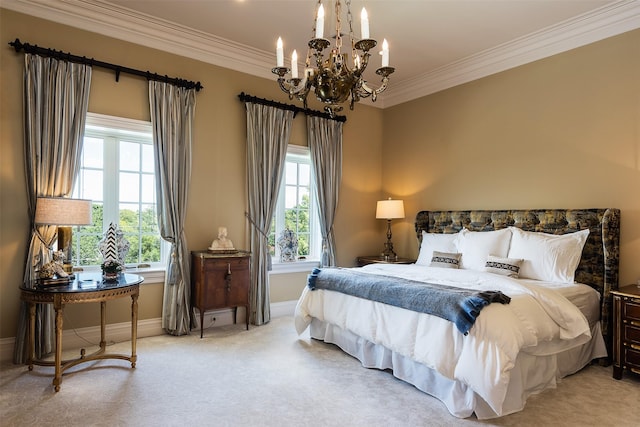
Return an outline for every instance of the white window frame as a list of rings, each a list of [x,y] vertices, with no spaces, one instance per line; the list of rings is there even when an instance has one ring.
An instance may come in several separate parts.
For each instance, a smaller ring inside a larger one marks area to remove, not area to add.
[[[310,209],[309,213],[310,223],[310,231],[309,254],[305,260],[299,260],[292,262],[279,262],[279,249],[277,246],[277,238],[284,229],[286,186],[285,177],[283,173],[275,212],[276,222],[275,238],[276,242],[275,254],[272,258],[272,274],[309,271],[313,268],[319,265],[321,254],[322,237],[320,231],[318,213],[319,211],[316,198],[316,184],[310,157],[310,151],[308,147],[289,144],[287,150],[287,161],[291,162],[295,159],[297,163],[309,164],[311,172],[309,190],[309,201]],[[305,158],[303,160],[299,159],[301,155]]]
[[[107,167],[107,162],[118,165],[118,148],[113,139],[109,140],[107,134],[125,137],[127,141],[140,143],[153,144],[152,135],[152,126],[151,122],[92,113],[87,113],[84,137],[97,137],[104,140],[105,163],[103,165],[103,232],[111,222],[118,224],[119,220],[119,196],[116,191],[120,170],[117,166],[109,171]],[[140,267],[140,265],[127,265],[127,272],[164,272],[166,268],[166,261],[170,246],[168,242],[161,238],[160,261],[149,263],[149,267]],[[100,269],[98,265],[79,265],[84,271],[96,271]],[[145,279],[150,278],[154,275],[149,276],[145,273]],[[161,273],[162,279],[165,274]],[[157,279],[161,279],[160,275]]]

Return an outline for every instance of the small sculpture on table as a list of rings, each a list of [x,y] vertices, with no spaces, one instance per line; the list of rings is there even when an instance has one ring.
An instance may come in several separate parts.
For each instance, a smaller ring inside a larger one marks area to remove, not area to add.
[[[103,262],[101,266],[104,281],[112,281],[117,280],[119,274],[124,271],[125,262],[124,261],[129,250],[130,246],[129,242],[124,238],[124,233],[112,222],[104,235],[104,237],[99,243],[99,249],[103,257]]]
[[[214,252],[234,252],[235,250],[234,246],[231,240],[227,238],[227,227],[218,227],[218,238],[213,240],[213,241],[208,249]]]
[[[64,271],[63,263],[64,263],[65,256],[63,250],[52,252],[53,261],[43,264],[38,273],[39,283],[44,285],[66,283],[70,280],[69,274]]]

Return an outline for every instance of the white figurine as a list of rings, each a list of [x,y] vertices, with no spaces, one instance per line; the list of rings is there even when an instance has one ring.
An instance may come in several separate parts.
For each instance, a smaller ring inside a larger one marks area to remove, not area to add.
[[[213,241],[209,249],[212,250],[233,250],[234,248],[232,241],[227,238],[227,227],[218,227],[218,238]]]

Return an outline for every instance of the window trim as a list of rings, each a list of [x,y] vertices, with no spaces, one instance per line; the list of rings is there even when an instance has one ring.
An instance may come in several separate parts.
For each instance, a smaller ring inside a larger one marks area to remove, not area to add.
[[[294,273],[304,272],[309,273],[315,268],[320,266],[320,260],[303,260],[301,261],[289,262],[283,263],[277,262],[272,262],[272,270],[268,272],[271,275]]]
[[[291,262],[280,262],[278,255],[278,247],[275,248],[275,255],[272,256],[272,267],[274,272],[288,272],[309,271],[314,267],[318,266],[320,262],[322,254],[322,238],[319,224],[315,177],[313,171],[313,165],[310,156],[310,150],[308,147],[294,144],[289,144],[287,148],[287,155],[300,156],[308,157],[308,163],[311,172],[309,188],[310,208],[309,212],[310,220],[310,229],[309,233],[310,239],[317,238],[317,242],[311,250],[310,256],[303,260],[298,260]],[[282,215],[284,217],[286,190],[286,182],[284,173],[281,179],[276,210],[274,216]],[[275,241],[277,246],[278,231],[276,228]]]
[[[147,121],[95,113],[87,112],[83,138],[86,137],[98,136],[102,139],[106,133],[127,139],[132,142],[143,142],[147,144],[150,140],[149,135],[152,135],[153,129],[151,121]],[[161,246],[160,261],[151,263],[145,262],[135,265],[128,264],[126,271],[140,274],[144,272],[156,281],[161,277],[163,282],[166,269],[167,255],[170,249],[170,244],[160,237]],[[99,271],[99,265],[76,266],[85,271]],[[107,201],[108,197],[107,192],[115,193],[114,188],[108,188],[103,194],[103,204]],[[106,223],[114,219],[106,216],[103,219],[103,232]],[[115,148],[107,148],[107,155],[115,155]],[[151,144],[153,144],[153,140],[151,136]],[[111,185],[107,181],[107,186]]]

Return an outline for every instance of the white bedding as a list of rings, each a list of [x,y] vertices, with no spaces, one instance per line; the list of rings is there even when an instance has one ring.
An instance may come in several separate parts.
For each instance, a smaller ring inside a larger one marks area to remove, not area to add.
[[[560,292],[549,286],[540,286],[535,281],[514,279],[494,274],[469,270],[445,269],[414,265],[373,264],[360,268],[362,272],[403,277],[409,279],[481,290],[499,290],[511,297],[510,305],[491,304],[483,309],[467,336],[460,333],[452,322],[434,316],[415,312],[330,291],[321,290],[311,291],[305,287],[296,307],[295,324],[298,334],[302,333],[314,319],[322,325],[328,324],[387,349],[396,355],[418,363],[446,380],[451,380],[468,388],[482,399],[496,416],[505,415],[515,406],[511,402],[504,408],[514,366],[521,360],[534,361],[537,357],[546,360],[558,353],[582,346],[592,338],[589,322],[579,308],[564,297],[562,293],[585,301],[593,299],[588,291],[577,291],[579,287],[563,286]],[[548,368],[553,370],[554,381],[558,367],[551,363]],[[593,309],[585,307],[584,312],[588,313]]]

